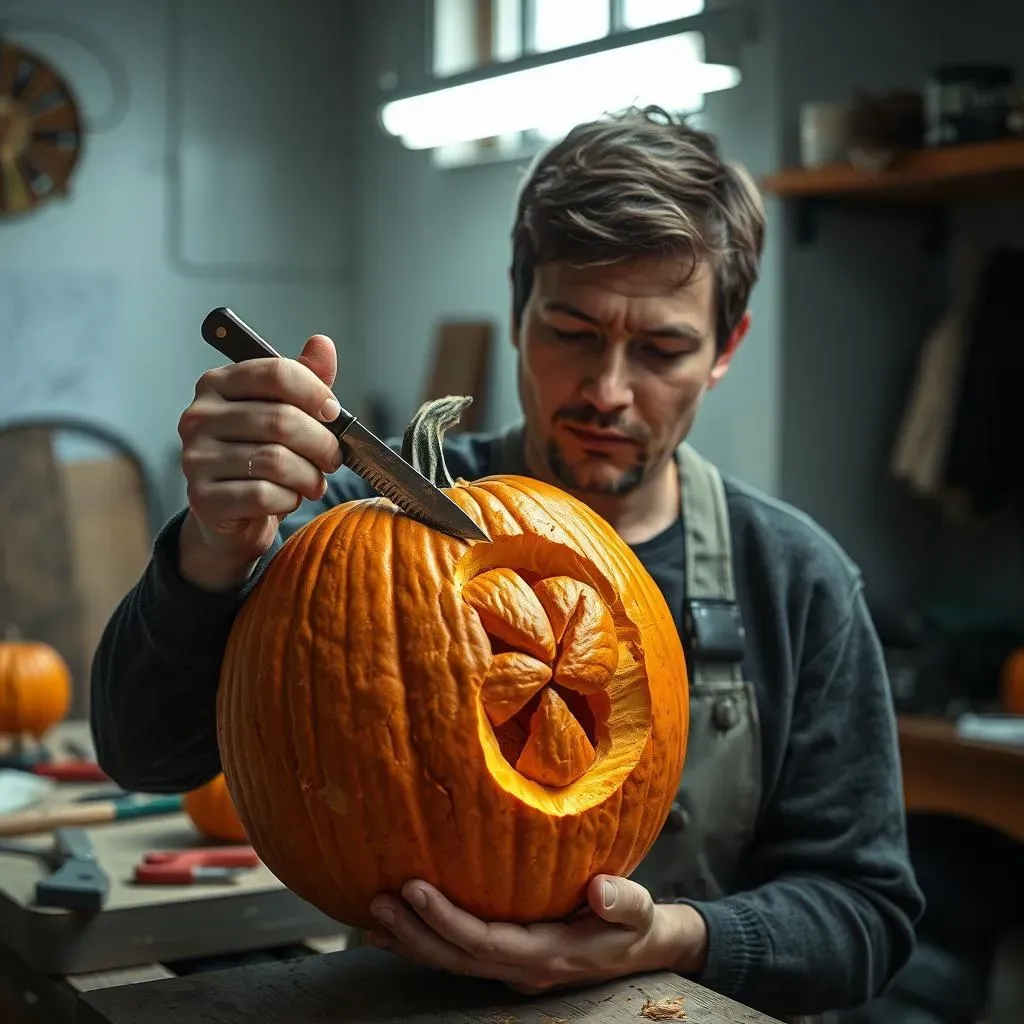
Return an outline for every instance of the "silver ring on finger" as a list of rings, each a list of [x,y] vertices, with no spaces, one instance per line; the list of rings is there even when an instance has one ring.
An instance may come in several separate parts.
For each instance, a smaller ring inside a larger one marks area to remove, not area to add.
[[[254,449],[248,460],[248,475],[250,479],[253,477],[253,459],[257,449]]]

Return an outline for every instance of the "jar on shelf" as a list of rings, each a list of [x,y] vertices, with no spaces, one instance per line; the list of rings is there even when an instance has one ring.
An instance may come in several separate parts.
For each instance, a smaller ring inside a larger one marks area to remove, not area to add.
[[[956,145],[1005,138],[1012,133],[1011,122],[1017,99],[1013,69],[1006,66],[990,64],[959,64],[936,67],[925,86],[925,145],[933,147]]]

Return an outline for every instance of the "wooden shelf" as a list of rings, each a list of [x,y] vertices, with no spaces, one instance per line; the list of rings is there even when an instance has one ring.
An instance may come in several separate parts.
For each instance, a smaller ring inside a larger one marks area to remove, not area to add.
[[[811,169],[796,168],[784,170],[762,180],[762,189],[766,194],[784,198],[882,202],[912,205],[934,205],[956,200],[1004,198],[1015,194],[1024,195],[1024,139],[1014,138],[954,147],[920,150],[908,155],[890,169],[877,172],[860,170],[845,164],[837,164]]]

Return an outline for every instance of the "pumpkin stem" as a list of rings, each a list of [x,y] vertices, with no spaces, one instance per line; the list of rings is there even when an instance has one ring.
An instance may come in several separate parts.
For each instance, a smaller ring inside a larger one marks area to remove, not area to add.
[[[423,403],[404,432],[401,455],[410,465],[439,488],[455,486],[446,465],[443,450],[443,440],[445,432],[459,421],[462,411],[473,402],[472,396],[448,396]]]

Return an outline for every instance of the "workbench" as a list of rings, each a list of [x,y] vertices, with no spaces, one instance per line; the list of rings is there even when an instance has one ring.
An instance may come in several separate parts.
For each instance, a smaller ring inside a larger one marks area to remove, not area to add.
[[[644,1023],[653,1020],[685,1020],[686,1024],[771,1024],[774,1020],[670,972],[647,974],[600,985],[537,996],[519,996],[499,983],[437,973],[375,949],[366,947],[290,961],[214,972],[83,994],[79,1006],[78,1024],[176,1024],[201,1020],[207,1024],[256,1024],[273,1021],[291,1024],[504,1024],[563,1024],[587,1021],[608,1024]]]
[[[905,800],[907,812],[947,814],[983,823],[1024,843],[1024,747],[966,739],[958,735],[954,722],[936,717],[900,715],[898,722]]]
[[[60,1022],[81,991],[174,977],[173,962],[228,957],[265,950],[303,947],[311,956],[315,950],[344,948],[348,930],[288,890],[263,864],[244,871],[235,879],[213,883],[153,886],[136,884],[131,876],[146,851],[193,849],[205,844],[183,810],[171,813],[107,823],[87,828],[98,864],[109,877],[109,891],[103,909],[96,914],[35,905],[35,884],[52,870],[39,858],[0,851],[0,980],[20,991],[31,1004],[49,1004],[48,1014],[26,1019]],[[59,754],[62,743],[89,746],[87,723],[69,721],[47,736],[47,746]],[[40,806],[67,803],[96,790],[110,790],[108,783],[62,783]],[[44,851],[53,843],[51,834],[20,836],[18,843]]]

